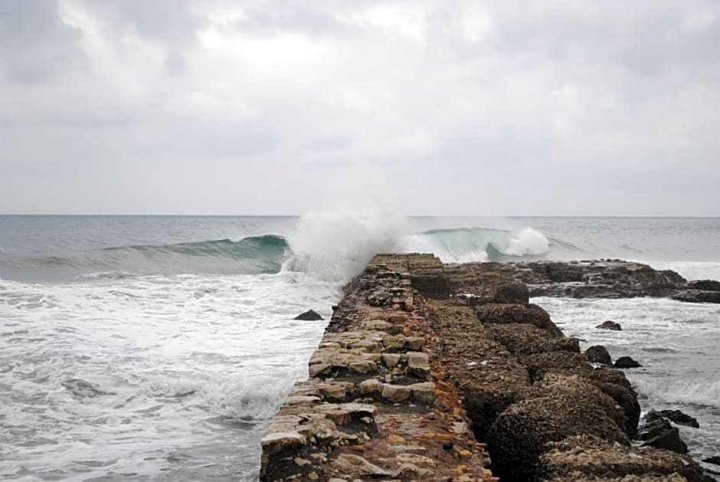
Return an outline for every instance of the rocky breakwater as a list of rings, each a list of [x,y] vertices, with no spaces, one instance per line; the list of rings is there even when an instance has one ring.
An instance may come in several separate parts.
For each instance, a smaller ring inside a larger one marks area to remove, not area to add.
[[[516,277],[530,286],[532,296],[552,296],[582,298],[670,297],[678,301],[702,303],[720,303],[720,282],[713,280],[688,281],[679,274],[671,270],[657,270],[645,264],[620,260],[594,260],[566,262],[543,261],[511,264],[516,270]]]
[[[411,282],[412,263],[426,261],[424,256],[379,257],[345,289],[345,296],[335,310],[321,343],[309,362],[309,379],[296,385],[272,422],[267,434],[262,440],[261,480],[320,480],[324,481],[385,480],[444,480],[493,481],[485,445],[477,441],[471,431],[458,389],[444,374],[433,349],[438,339],[426,314],[422,300],[415,296]]]
[[[701,468],[689,457],[661,449],[634,446],[640,412],[637,396],[622,372],[606,367],[596,368],[579,349],[577,340],[565,337],[542,308],[529,303],[529,287],[518,279],[523,268],[499,263],[444,265],[432,255],[377,255],[363,274],[350,283],[309,366],[309,380],[296,385],[262,441],[262,480],[460,480],[547,481],[706,481]]]

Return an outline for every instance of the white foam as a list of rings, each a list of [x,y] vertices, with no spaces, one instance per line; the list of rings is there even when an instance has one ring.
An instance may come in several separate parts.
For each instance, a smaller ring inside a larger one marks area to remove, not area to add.
[[[654,379],[639,379],[634,382],[639,393],[644,394],[668,404],[681,404],[702,405],[716,408],[720,408],[720,381],[686,381]]]
[[[541,232],[530,227],[527,227],[513,234],[507,246],[502,250],[505,254],[513,256],[540,255],[550,252],[550,244],[547,238]]]
[[[233,464],[235,473],[253,470],[257,463],[261,431],[253,428],[271,417],[295,381],[307,377],[307,360],[323,332],[324,322],[296,322],[291,318],[311,307],[327,318],[339,292],[336,284],[322,282],[301,273],[283,273],[276,275],[188,275],[169,277],[160,276],[89,280],[47,285],[0,281],[0,384],[9,389],[0,391],[0,417],[11,431],[0,464],[0,478],[24,476],[38,478],[51,471],[57,477],[100,477],[115,473],[135,472],[135,478],[167,477],[167,470],[184,470],[183,480],[208,480],[213,466]],[[217,429],[210,420],[220,417],[252,424],[245,431]],[[97,390],[74,390],[68,380],[81,379]],[[167,462],[166,454],[184,453],[182,461]],[[238,455],[238,442],[246,447]]]
[[[409,223],[406,217],[372,204],[362,209],[358,209],[342,206],[330,209],[314,211],[302,216],[294,233],[289,236],[290,244],[293,254],[286,264],[287,269],[311,273],[327,280],[347,281],[353,276],[361,272],[376,253],[397,251],[402,239],[409,230]]]

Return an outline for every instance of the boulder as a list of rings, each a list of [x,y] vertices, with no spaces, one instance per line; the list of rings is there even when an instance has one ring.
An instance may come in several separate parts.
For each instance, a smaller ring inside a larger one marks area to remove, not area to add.
[[[645,424],[640,434],[639,438],[645,442],[642,445],[671,451],[682,454],[687,453],[688,449],[686,445],[680,437],[679,431],[677,427],[673,427],[669,420],[661,416],[655,412],[649,412],[645,419]]]
[[[683,302],[700,303],[711,303],[720,304],[720,291],[684,290],[672,296],[672,299]]]
[[[495,291],[492,297],[492,303],[498,303],[523,304],[527,305],[529,302],[529,291],[527,286],[525,283],[515,282],[506,282],[498,284],[495,288]]]
[[[590,362],[599,364],[607,366],[612,366],[612,360],[610,355],[608,351],[604,346],[600,345],[590,346],[585,352],[585,355]]]
[[[642,445],[671,451],[682,454],[686,454],[688,450],[687,446],[680,437],[678,427],[670,427],[665,430],[659,431],[657,435],[646,440]]]
[[[592,371],[592,366],[583,354],[565,351],[555,351],[523,356],[518,357],[520,362],[526,367],[531,378],[534,381],[542,379],[546,374],[555,372],[580,374]]]
[[[295,320],[310,321],[314,321],[321,320],[324,318],[312,309],[307,311],[300,314],[293,319]]]
[[[528,392],[528,398],[512,405],[498,416],[488,435],[487,442],[492,456],[495,475],[506,481],[518,481],[537,480],[541,455],[545,452],[548,443],[561,441],[568,437],[579,435],[592,435],[604,440],[629,446],[629,441],[620,426],[624,421],[624,416],[611,398],[603,393],[588,381],[575,376],[548,375],[544,380],[535,384]]]
[[[688,288],[690,289],[708,291],[720,291],[720,281],[707,279],[705,280],[696,280],[688,282]]]
[[[596,437],[584,435],[566,438],[562,441],[548,444],[546,453],[541,457],[538,472],[543,480],[576,482],[580,481],[657,482],[683,481],[702,482],[706,481],[702,468],[689,457],[666,451],[645,447],[641,448],[609,443]]]
[[[679,410],[661,410],[656,412],[652,411],[648,414],[648,418],[650,415],[650,413],[656,413],[661,416],[666,418],[671,421],[677,424],[695,428],[699,428],[700,427],[699,423],[697,419]]]
[[[622,356],[615,361],[614,367],[620,369],[638,368],[643,366],[638,362],[632,358],[628,356]]]
[[[625,386],[618,384],[594,381],[595,385],[606,394],[612,398],[622,408],[625,415],[625,432],[631,438],[636,438],[641,411],[640,405],[638,401],[636,392],[630,387]]]
[[[510,352],[515,355],[528,355],[540,353],[558,351],[579,352],[579,344],[577,338],[569,338],[559,337],[548,331],[529,324],[486,324],[488,332],[492,334],[493,338],[501,344]]]
[[[622,328],[620,324],[616,322],[609,320],[608,320],[597,326],[596,327],[596,328],[614,331],[622,331]]]
[[[530,324],[542,329],[546,330],[559,337],[564,337],[563,333],[551,320],[549,314],[542,308],[536,305],[510,304],[489,303],[475,307],[478,320],[485,324],[510,324],[519,323]]]

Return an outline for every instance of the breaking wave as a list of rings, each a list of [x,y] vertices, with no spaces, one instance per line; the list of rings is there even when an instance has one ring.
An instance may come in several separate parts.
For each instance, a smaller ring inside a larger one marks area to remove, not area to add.
[[[86,251],[70,257],[48,257],[5,259],[0,261],[2,272],[17,276],[21,279],[60,279],[78,277],[86,279],[120,279],[138,275],[161,274],[167,275],[195,273],[242,274],[269,274],[279,272],[289,247],[286,240],[282,236],[265,235],[244,238],[238,241],[224,239],[162,245],[137,245],[114,247]]]
[[[676,403],[692,405],[698,405],[716,408],[720,408],[720,382],[698,381],[679,382],[675,381],[668,382],[663,380],[636,380],[637,389],[641,393],[654,396],[666,403]]]
[[[434,229],[413,233],[407,218],[390,215],[372,216],[352,215],[340,211],[302,217],[294,232],[287,237],[272,234],[248,237],[235,241],[224,239],[162,245],[136,245],[113,247],[87,251],[72,257],[21,258],[0,260],[0,267],[5,272],[37,272],[45,276],[54,272],[77,278],[100,280],[125,278],[139,275],[160,274],[166,275],[196,273],[239,274],[275,274],[283,270],[311,273],[327,280],[344,281],[360,272],[372,256],[380,252],[417,252],[434,253],[445,262],[493,261],[537,258],[549,253],[552,243],[541,232],[529,227],[515,231],[481,227],[467,227],[447,229]]]
[[[445,262],[497,261],[517,258],[529,258],[538,257],[549,253],[551,243],[541,232],[529,227],[517,231],[480,227],[441,229],[428,230],[411,236],[406,251],[433,252]]]

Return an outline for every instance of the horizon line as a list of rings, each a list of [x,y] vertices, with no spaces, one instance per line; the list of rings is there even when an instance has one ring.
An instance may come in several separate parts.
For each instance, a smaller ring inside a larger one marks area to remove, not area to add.
[[[403,214],[404,216],[414,218],[435,218],[439,217],[452,218],[664,218],[668,219],[687,218],[720,218],[720,214],[716,215],[661,215],[639,214],[617,214],[613,215],[591,214],[560,214],[522,215],[518,214],[504,215],[487,215],[479,214],[475,215],[461,214]],[[145,213],[0,213],[0,217],[121,217],[275,217],[279,218],[286,217],[300,217],[304,214],[187,214],[155,213],[151,214]]]

